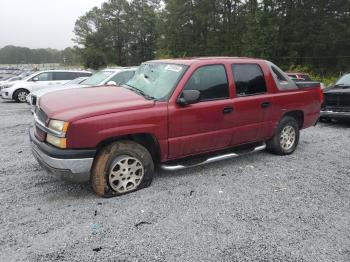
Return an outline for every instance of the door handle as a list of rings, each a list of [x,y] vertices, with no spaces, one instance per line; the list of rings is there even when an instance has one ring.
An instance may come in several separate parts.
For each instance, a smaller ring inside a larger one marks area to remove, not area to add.
[[[227,107],[223,109],[223,113],[225,114],[229,114],[233,112],[234,111],[233,107]]]
[[[263,102],[261,105],[262,108],[267,108],[271,106],[271,103],[269,102]]]

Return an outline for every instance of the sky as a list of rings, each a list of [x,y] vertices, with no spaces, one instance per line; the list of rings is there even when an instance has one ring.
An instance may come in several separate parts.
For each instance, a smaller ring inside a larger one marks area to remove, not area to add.
[[[105,0],[0,0],[0,48],[8,45],[12,45],[33,48],[49,48],[62,49],[74,45],[72,38],[74,38],[74,26],[77,19],[95,6],[100,6]]]

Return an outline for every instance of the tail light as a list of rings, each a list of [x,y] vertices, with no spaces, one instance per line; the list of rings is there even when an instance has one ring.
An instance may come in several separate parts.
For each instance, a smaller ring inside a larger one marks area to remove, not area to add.
[[[324,101],[324,94],[322,89],[320,88],[318,88],[320,102],[323,103]]]

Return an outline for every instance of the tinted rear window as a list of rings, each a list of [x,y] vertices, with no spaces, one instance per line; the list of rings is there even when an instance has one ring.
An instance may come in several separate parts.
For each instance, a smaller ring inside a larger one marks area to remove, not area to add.
[[[264,75],[259,65],[255,64],[232,64],[232,70],[234,78],[237,96],[246,96],[258,94],[266,93],[267,90]]]
[[[52,80],[72,80],[76,78],[77,78],[77,77],[76,73],[72,72],[54,72],[54,79]]]

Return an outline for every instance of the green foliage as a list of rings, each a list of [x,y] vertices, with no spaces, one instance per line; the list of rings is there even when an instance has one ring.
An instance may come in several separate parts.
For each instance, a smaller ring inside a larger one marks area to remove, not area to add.
[[[60,63],[66,65],[77,65],[81,63],[81,59],[76,49],[72,48],[67,48],[61,51],[53,49],[31,49],[22,47],[10,46],[6,46],[0,50],[0,64],[30,64],[53,63]]]
[[[335,74],[350,70],[350,2],[346,0],[310,0],[306,1],[294,0],[283,1],[271,0],[182,0],[165,0],[165,8],[161,14],[162,22],[159,28],[161,37],[158,41],[158,47],[164,53],[169,53],[175,57],[180,57],[185,51],[189,56],[208,55],[223,55],[257,57],[271,60],[277,64],[286,68],[294,64],[307,65],[320,75]]]
[[[291,72],[295,72],[304,73],[308,74],[311,78],[312,80],[317,81],[323,83],[327,86],[328,86],[335,83],[336,81],[340,76],[339,74],[339,76],[332,74],[328,74],[324,75],[314,72],[310,67],[306,66],[302,66],[298,65],[299,66],[292,65],[285,71]]]
[[[129,65],[137,65],[143,61],[153,59],[156,48],[157,30],[156,28],[158,16],[155,10],[159,3],[157,0],[135,0],[131,1],[121,0],[109,0],[103,4],[100,8],[93,9],[77,20],[74,31],[76,35],[75,41],[80,47],[86,65],[92,68],[97,68],[108,64]]]
[[[86,65],[96,67],[112,63],[122,65],[136,65],[143,61],[155,58],[163,58],[191,56],[215,56],[219,55],[256,57],[270,60],[284,68],[288,68],[293,65],[304,65],[311,69],[313,73],[326,79],[331,75],[337,75],[341,72],[350,71],[350,0],[311,0],[305,1],[295,0],[163,0],[160,6],[159,0],[109,0],[99,8],[95,8],[78,19],[75,26],[76,42],[80,48]]]

